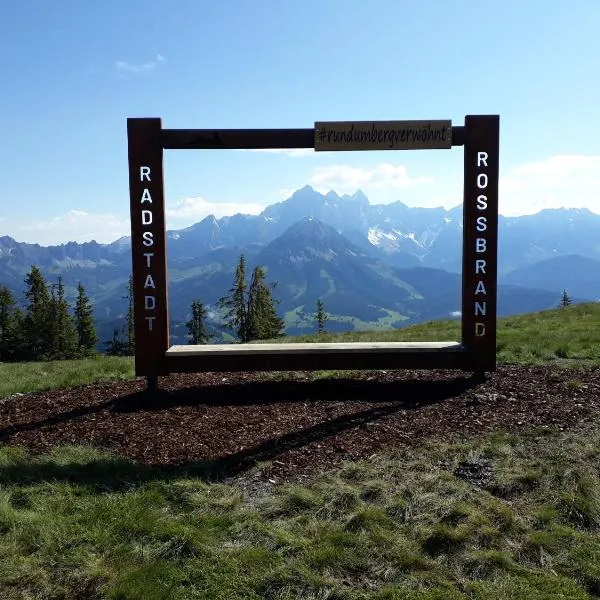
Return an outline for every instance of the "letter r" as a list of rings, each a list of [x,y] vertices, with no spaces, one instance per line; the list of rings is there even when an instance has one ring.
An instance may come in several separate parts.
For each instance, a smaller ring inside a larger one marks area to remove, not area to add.
[[[147,166],[140,166],[140,181],[143,182],[145,177],[147,181],[151,181],[150,176],[151,169]]]

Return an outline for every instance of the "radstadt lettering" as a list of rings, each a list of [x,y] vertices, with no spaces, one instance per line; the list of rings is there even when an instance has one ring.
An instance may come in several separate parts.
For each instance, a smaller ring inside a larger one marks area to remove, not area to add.
[[[156,310],[156,286],[153,275],[153,259],[155,254],[152,250],[155,242],[153,232],[148,230],[142,230],[142,244],[145,251],[143,253],[145,269],[144,282],[144,317],[147,323],[149,333],[153,331],[153,325],[157,317],[151,314]],[[153,222],[152,198],[150,186],[144,188],[141,196],[140,205],[145,207],[140,212],[142,228],[151,227]],[[139,172],[140,182],[151,184],[151,179],[152,175],[150,166],[140,166]]]

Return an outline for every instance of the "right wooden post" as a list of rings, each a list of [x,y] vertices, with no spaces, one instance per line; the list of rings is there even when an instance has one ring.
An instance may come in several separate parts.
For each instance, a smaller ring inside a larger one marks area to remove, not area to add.
[[[478,372],[492,371],[496,369],[497,274],[499,147],[499,115],[469,115],[465,117],[463,223],[462,304],[462,343],[467,350],[467,369]]]

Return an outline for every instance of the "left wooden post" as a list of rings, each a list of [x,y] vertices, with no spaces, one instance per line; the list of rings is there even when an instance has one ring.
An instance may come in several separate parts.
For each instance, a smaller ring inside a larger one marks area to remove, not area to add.
[[[163,173],[162,127],[160,118],[128,118],[127,123],[130,201],[131,239],[135,348],[135,375],[147,377],[149,391],[157,390],[157,376],[168,374],[165,354],[169,347],[166,238]]]

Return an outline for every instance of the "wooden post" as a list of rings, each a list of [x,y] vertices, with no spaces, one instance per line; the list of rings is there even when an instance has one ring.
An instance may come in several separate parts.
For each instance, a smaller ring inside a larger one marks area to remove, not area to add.
[[[469,116],[465,117],[463,225],[462,304],[462,342],[467,350],[467,369],[479,372],[496,370],[497,265],[498,227],[499,131],[499,115]]]
[[[165,210],[164,205],[162,131],[160,118],[129,118],[127,122],[128,145],[133,289],[135,337],[135,372],[137,376],[154,377],[167,374],[166,352],[169,346],[166,253]]]

